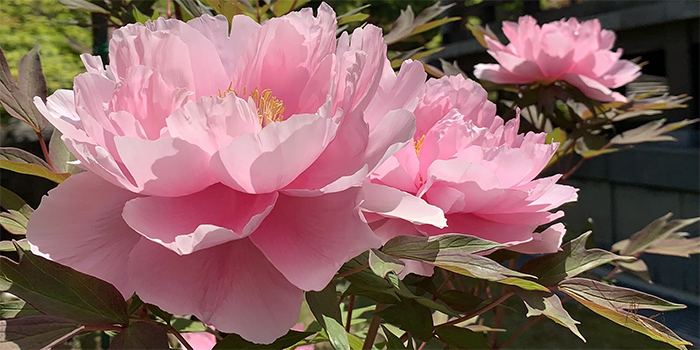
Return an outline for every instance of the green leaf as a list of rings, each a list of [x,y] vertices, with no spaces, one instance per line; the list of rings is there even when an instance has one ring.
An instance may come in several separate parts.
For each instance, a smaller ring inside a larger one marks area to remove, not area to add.
[[[519,290],[516,289],[516,293],[523,301],[528,311],[526,316],[528,317],[544,315],[555,322],[570,329],[572,333],[573,333],[586,343],[586,341],[577,328],[576,324],[580,324],[580,322],[574,320],[564,308],[558,296],[554,294]]]
[[[618,308],[614,306],[619,303],[614,302],[603,295],[604,298],[595,297],[590,299],[587,298],[589,294],[576,291],[569,286],[559,287],[559,289],[578,301],[592,311],[616,323],[633,330],[646,335],[653,339],[667,343],[679,349],[683,350],[688,349],[684,346],[693,344],[681,338],[662,324],[651,319],[628,311],[623,308]],[[575,283],[572,288],[579,288]],[[597,302],[602,300],[602,305]],[[582,280],[578,278],[574,280]]]
[[[18,317],[30,316],[35,315],[41,315],[41,312],[35,309],[24,301],[9,293],[2,292],[4,293],[0,293],[0,319],[8,319]]]
[[[423,341],[427,341],[432,338],[433,326],[432,313],[429,308],[411,300],[403,300],[400,304],[392,305],[377,313],[383,320],[397,326],[406,331],[416,338]]]
[[[112,340],[108,349],[169,349],[168,337],[163,325],[159,325],[143,321],[133,321],[129,326],[118,333]]]
[[[6,257],[0,257],[0,291],[7,291],[28,302],[38,310],[48,315],[63,317],[84,324],[128,324],[127,306],[120,292],[114,287],[106,282],[35,255],[17,246],[20,259],[18,264]]]
[[[352,15],[341,18],[338,18],[338,25],[343,25],[348,23],[357,22],[362,22],[369,18],[369,14],[361,13],[357,13]]]
[[[628,310],[649,309],[659,311],[669,311],[683,309],[687,307],[684,305],[670,302],[652,295],[648,294],[632,289],[602,283],[591,279],[579,278],[571,278],[560,282],[557,288],[562,291],[572,296],[575,295],[580,299],[584,299],[611,309]]]
[[[206,13],[208,14],[208,12],[198,0],[175,0],[187,13],[193,17],[197,17],[201,16]]]
[[[391,30],[384,37],[384,42],[388,45],[402,40],[414,34],[415,29],[429,22],[429,21],[438,16],[446,10],[454,5],[441,6],[439,1],[424,10],[416,17],[410,5],[407,6],[406,10],[402,10],[400,16],[394,23]]]
[[[381,251],[374,249],[369,251],[369,256],[368,260],[370,268],[375,274],[383,278],[389,273],[399,274],[403,269],[405,265],[403,261],[399,260],[381,252]]]
[[[81,331],[84,327],[62,318],[44,315],[34,315],[18,318],[0,320],[0,349],[45,349],[61,343],[67,340],[71,335],[76,334]]]
[[[111,13],[105,9],[86,0],[58,0],[68,8],[78,10],[104,14],[108,15]]]
[[[483,47],[488,48],[488,45],[484,37],[489,37],[498,43],[500,41],[494,32],[488,26],[482,27],[478,25],[468,24],[467,23],[467,27],[471,32],[477,40]]]
[[[297,343],[307,337],[315,333],[316,332],[300,332],[291,330],[286,334],[279,338],[274,342],[270,344],[257,344],[247,341],[238,335],[236,334],[230,334],[216,344],[212,350],[230,349],[243,350],[263,349],[278,350],[287,348]]]
[[[68,178],[71,174],[59,173],[54,173],[46,162],[40,158],[26,151],[17,148],[7,147],[0,147],[0,168],[20,173],[42,177],[57,183],[61,182]]]
[[[609,141],[613,144],[634,144],[646,142],[671,141],[677,141],[674,137],[664,134],[697,122],[699,119],[691,120],[685,120],[664,125],[667,119],[660,119],[645,124],[634,129],[626,131],[621,134],[617,135]]]
[[[316,319],[326,331],[329,337],[330,342],[334,349],[339,350],[350,350],[350,346],[348,340],[348,336],[342,324],[341,313],[339,306],[338,297],[336,292],[335,283],[331,282],[326,288],[319,292],[309,291],[305,293],[306,300],[312,312]]]
[[[428,259],[432,259],[441,252],[452,250],[464,253],[468,253],[472,254],[486,251],[504,246],[502,244],[463,234],[445,234],[443,235],[429,237],[417,236],[398,236],[393,238],[387,242],[382,249],[384,253],[396,256],[400,255],[403,257],[412,258],[417,260]]]
[[[157,306],[152,304],[146,304],[149,311],[154,315],[160,318],[164,321],[169,324],[173,316],[173,315],[169,313],[164,311]]]
[[[295,9],[300,7],[307,3],[310,0],[277,0],[271,7],[272,11],[275,16],[278,17],[282,16],[290,12]]]
[[[452,326],[438,327],[435,332],[438,337],[452,348],[459,349],[489,349],[486,339],[483,334],[476,333],[468,329]]]
[[[585,243],[592,233],[589,231],[562,246],[562,251],[552,254],[544,255],[527,261],[520,270],[538,276],[541,283],[546,285],[550,284],[554,284],[568,277],[572,277],[601,265],[615,261],[625,261],[630,262],[636,260],[632,257],[620,256],[610,252],[596,248],[590,249],[585,249]]]
[[[13,192],[9,190],[4,187],[0,187],[0,206],[7,210],[14,210],[18,211],[22,210],[26,210],[26,207],[29,207],[23,199]]]
[[[442,301],[454,310],[465,313],[476,309],[484,300],[472,294],[474,293],[469,293],[461,291],[455,290],[446,290],[438,295],[438,300]]]
[[[624,249],[620,251],[620,255],[634,255],[644,251],[645,249],[658,240],[662,240],[680,229],[700,221],[700,218],[696,218],[681,220],[667,220],[672,216],[672,212],[654,221],[641,230],[631,236],[627,245]]]
[[[361,295],[376,301],[380,303],[389,304],[395,303],[401,300],[396,289],[386,280],[365,269],[350,275],[343,277],[351,283],[344,295]],[[340,273],[357,268],[368,260],[364,256],[360,256],[342,265]]]
[[[388,330],[385,326],[381,325],[384,334],[387,340],[387,350],[407,350],[410,348],[406,346],[405,346],[398,337]]]
[[[557,127],[547,134],[546,139],[546,143],[549,144],[556,142],[561,144],[567,140],[567,132],[562,129]]]
[[[206,332],[211,330],[201,322],[182,318],[174,317],[170,322],[170,323],[174,329],[181,333],[196,332]]]
[[[0,47],[0,103],[9,114],[31,126],[36,132],[40,132],[43,125],[43,117],[34,105],[31,99],[24,94],[22,92],[12,76],[9,66],[3,51]]]
[[[26,235],[27,228],[28,222],[29,217],[24,214],[20,211],[16,211],[11,209],[7,212],[0,212],[0,225],[12,234],[17,235]],[[31,208],[27,206],[24,212],[31,210]]]
[[[422,33],[431,29],[436,28],[448,23],[460,20],[460,17],[447,17],[437,20],[433,21],[417,26],[411,31],[410,36]]]
[[[20,239],[22,240],[14,241],[0,241],[0,251],[16,251],[16,245],[20,246],[21,248],[25,250],[29,250],[30,248],[28,241],[25,239]]]
[[[31,99],[36,96],[45,101],[48,94],[46,82],[43,72],[39,51],[39,39],[35,43],[34,47],[21,58],[18,64],[18,87],[23,94]],[[42,128],[46,123],[45,118],[38,119],[39,124]]]

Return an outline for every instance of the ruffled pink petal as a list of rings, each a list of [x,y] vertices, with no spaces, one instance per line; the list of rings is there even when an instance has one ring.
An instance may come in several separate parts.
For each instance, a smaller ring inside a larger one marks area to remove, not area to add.
[[[321,290],[329,283],[342,264],[366,250],[380,246],[380,242],[361,217],[358,206],[361,192],[361,188],[352,188],[345,191],[313,197],[293,197],[281,194],[272,211],[250,238],[273,264],[278,269],[295,285],[304,290]]]
[[[229,94],[223,98],[215,97],[203,97],[195,102],[189,102],[183,107],[174,111],[166,120],[169,132],[171,136],[185,140],[200,147],[204,151],[211,155],[230,144],[232,140],[246,133],[258,133],[261,129],[257,112],[257,108],[252,102],[237,97],[233,94]]]
[[[625,60],[621,60],[616,62],[609,70],[602,75],[601,83],[612,88],[616,88],[624,85],[632,81],[641,75],[641,67],[633,62]]]
[[[239,60],[245,51],[248,40],[259,30],[260,25],[251,18],[247,16],[233,16],[230,26],[230,31],[228,21],[222,14],[215,17],[206,14],[188,21],[187,24],[195,29],[211,41],[214,46],[228,77],[231,78],[235,76],[235,70]],[[230,37],[229,32],[235,34]]]
[[[573,42],[560,31],[553,31],[546,33],[543,31],[541,41],[542,48],[536,58],[536,63],[546,78],[557,78],[569,71],[574,64],[574,49],[577,44]]]
[[[48,196],[44,197],[38,209],[33,213],[27,229],[27,237],[34,253],[71,267],[79,271],[102,279],[114,285],[126,299],[135,291],[130,284],[126,269],[129,253],[141,238],[125,223],[121,216],[122,208],[126,202],[139,196],[133,193],[112,185],[89,171],[73,175],[49,192]]]
[[[507,249],[514,251],[527,254],[547,254],[554,253],[560,250],[561,243],[566,231],[564,224],[558,223],[549,227],[540,233],[534,232],[532,241],[510,247]]]
[[[524,84],[533,82],[536,78],[518,75],[508,71],[498,64],[478,64],[474,66],[474,75],[481,80],[485,80],[500,84]]]
[[[504,69],[517,75],[529,77],[535,80],[543,79],[549,77],[540,69],[543,68],[536,63],[511,54],[504,51],[489,51],[489,55],[493,56]]]
[[[197,192],[216,182],[209,171],[208,167],[210,156],[199,147],[186,141],[175,138],[163,138],[151,141],[133,137],[115,137],[115,144],[124,166],[129,172],[140,192],[144,194],[171,197],[182,196]]]
[[[338,125],[334,119],[315,115],[295,115],[284,121],[270,124],[257,134],[244,134],[233,140],[230,145],[222,149],[212,157],[211,167],[214,173],[221,182],[237,190],[249,193],[268,193],[285,187],[314,162],[335,136]]]
[[[215,346],[217,342],[216,338],[213,334],[206,332],[187,332],[182,334],[183,338],[191,345],[194,350],[211,350]],[[184,348],[184,344],[182,347]]]
[[[412,145],[408,145],[389,158],[378,167],[370,176],[370,180],[375,183],[387,185],[408,193],[416,193],[418,189],[419,180],[419,165],[418,158],[415,153],[415,149]]]
[[[187,254],[248,236],[256,229],[273,208],[278,196],[276,192],[260,195],[251,195],[238,192],[220,184],[215,184],[200,192],[186,196],[173,198],[165,197],[144,197],[134,199],[126,203],[122,216],[131,228],[145,237],[181,255]]]
[[[390,112],[383,117],[369,135],[368,146],[365,155],[366,163],[371,171],[395,153],[413,141],[413,136],[415,133],[415,118],[413,114],[407,110],[399,109]]]
[[[362,186],[364,195],[364,199],[361,205],[362,211],[371,212],[384,216],[403,219],[415,224],[427,224],[442,228],[446,226],[446,222],[443,211],[439,208],[429,204],[422,199],[408,193],[387,186],[365,182]]]
[[[248,239],[237,240],[182,256],[156,243],[143,239],[134,248],[129,258],[128,272],[135,290],[143,301],[156,304],[163,309],[173,314],[192,314],[206,324],[213,325],[219,331],[238,334],[247,340],[257,343],[270,343],[288,331],[297,321],[304,292],[288,281]]]
[[[408,60],[403,62],[397,76],[390,68],[390,74],[385,74],[377,91],[375,97],[370,103],[365,112],[364,120],[368,123],[370,130],[373,130],[390,111],[398,109],[404,109],[412,110],[417,102],[419,94],[423,91],[426,75],[425,70],[421,62]]]
[[[611,90],[596,80],[590,78],[583,75],[570,73],[564,75],[562,79],[574,86],[587,96],[595,100],[606,102],[616,101],[621,102],[627,102],[626,98],[620,94]]]

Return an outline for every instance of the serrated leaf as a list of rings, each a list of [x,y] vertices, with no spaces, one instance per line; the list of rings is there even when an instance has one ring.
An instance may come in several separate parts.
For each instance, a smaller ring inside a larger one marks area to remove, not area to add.
[[[290,330],[290,331],[270,344],[256,344],[248,341],[236,334],[230,334],[216,344],[212,350],[234,349],[247,350],[259,349],[274,350],[285,349],[297,343],[307,337],[315,333],[316,332],[301,332]]]
[[[35,255],[18,247],[19,264],[5,257],[0,257],[0,291],[6,291],[28,302],[38,310],[48,315],[63,317],[84,324],[128,324],[127,306],[121,294],[115,287],[104,281]]]
[[[556,288],[570,295],[574,294],[578,297],[612,309],[627,310],[649,309],[659,311],[669,311],[683,309],[687,307],[684,305],[670,302],[652,295],[648,294],[632,289],[602,283],[591,279],[579,278],[571,278],[560,282]]]
[[[332,281],[326,288],[319,292],[309,291],[305,293],[306,300],[315,318],[327,332],[331,344],[335,350],[350,350],[350,346],[348,340],[348,336],[342,324],[342,314],[339,307],[338,298],[335,287],[335,285]]]
[[[0,319],[8,319],[18,317],[30,316],[35,315],[42,315],[42,313],[35,309],[24,301],[9,293],[2,292],[4,293],[0,293]]]
[[[569,329],[582,340],[586,342],[585,338],[580,333],[576,325],[581,323],[572,318],[569,314],[563,307],[561,301],[557,295],[538,292],[516,290],[516,294],[523,300],[528,311],[526,315],[528,317],[544,315],[555,322]]]
[[[448,344],[449,348],[462,349],[489,349],[486,339],[483,334],[476,333],[469,329],[453,326],[438,327],[435,332],[438,337],[444,342]]]
[[[556,253],[544,255],[527,261],[520,270],[538,276],[540,283],[547,285],[556,283],[566,278],[573,277],[581,273],[601,265],[615,261],[626,261],[630,262],[636,260],[632,257],[620,256],[610,252],[596,248],[590,249],[585,249],[585,243],[592,233],[589,231],[562,246],[562,250]]]
[[[7,147],[0,147],[0,168],[20,173],[42,177],[57,183],[61,182],[68,178],[71,174],[59,173],[54,173],[46,162],[40,158],[26,151],[17,148]]]
[[[685,120],[673,123],[665,124],[666,119],[660,119],[645,124],[634,129],[626,131],[621,134],[617,135],[610,140],[610,143],[619,145],[626,144],[634,144],[646,142],[671,141],[677,141],[674,137],[664,134],[691,124],[698,122],[698,119],[690,120]]]
[[[588,294],[581,295],[580,291],[575,291],[566,287],[560,287],[559,289],[578,301],[592,311],[610,320],[623,326],[648,336],[653,339],[667,343],[679,349],[684,350],[686,349],[685,345],[691,345],[693,344],[681,338],[662,324],[655,321],[649,318],[630,312],[623,308],[616,308],[614,303],[609,299],[603,299],[597,298],[591,299],[587,299]],[[602,300],[602,304],[595,302]],[[579,277],[573,280],[581,280]]]
[[[392,305],[377,313],[383,320],[397,326],[406,331],[411,333],[412,336],[423,341],[427,341],[432,338],[433,326],[432,314],[429,308],[414,301],[410,300],[403,300],[400,304]]]
[[[59,317],[43,315],[34,315],[18,318],[0,320],[0,349],[49,349],[58,340],[65,338],[67,335],[76,334],[85,327]]]
[[[641,230],[637,232],[630,237],[629,242],[624,249],[620,251],[620,255],[634,255],[643,251],[653,243],[658,240],[661,240],[682,228],[700,221],[700,218],[696,218],[681,220],[668,220],[673,214],[669,213],[664,216],[654,221]]]
[[[370,268],[375,274],[385,279],[388,273],[392,272],[395,274],[399,274],[403,269],[405,265],[401,260],[394,258],[375,249],[369,251],[369,256],[368,260]]]
[[[169,349],[168,336],[163,326],[143,321],[133,321],[129,326],[118,333],[112,340],[108,349],[122,349],[126,350],[133,349]]]
[[[58,0],[63,4],[70,9],[74,9],[78,10],[104,14],[108,15],[111,13],[105,9],[86,0]]]

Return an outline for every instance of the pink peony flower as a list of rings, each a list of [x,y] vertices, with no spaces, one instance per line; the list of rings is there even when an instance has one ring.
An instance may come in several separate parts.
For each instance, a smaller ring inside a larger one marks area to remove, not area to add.
[[[191,345],[194,350],[210,350],[217,344],[216,338],[213,334],[206,332],[189,332],[185,333],[182,333],[183,338]],[[181,348],[184,349],[184,345],[183,347],[181,343]]]
[[[83,56],[88,72],[75,77],[74,90],[59,90],[44,103],[35,99],[36,106],[63,134],[63,139],[87,171],[69,178],[46,196],[28,226],[28,238],[35,253],[111,282],[128,298],[134,291],[145,301],[177,314],[192,314],[223,332],[236,333],[253,342],[268,343],[285,333],[297,320],[304,290],[322,290],[345,261],[380,243],[360,214],[361,182],[381,162],[409,142],[415,130],[414,114],[402,107],[413,102],[426,76],[420,62],[405,62],[398,77],[391,69],[380,28],[368,26],[336,39],[336,15],[328,5],[322,3],[315,18],[310,8],[259,24],[244,16],[234,17],[230,28],[224,16],[203,16],[188,22],[164,19],[117,29],[110,43],[110,66],[103,70],[99,57]]]
[[[562,224],[552,225],[541,233],[533,232],[538,226],[549,223],[562,216],[563,212],[550,212],[564,203],[577,199],[576,188],[557,184],[560,175],[539,179],[534,179],[544,168],[556,150],[557,144],[545,144],[545,133],[518,134],[519,118],[505,122],[495,114],[495,105],[487,100],[487,92],[477,84],[460,76],[428,80],[424,93],[415,111],[417,127],[413,145],[406,146],[379,167],[370,177],[370,182],[365,184],[365,200],[362,206],[377,235],[385,242],[398,235],[422,235],[431,236],[449,233],[466,234],[505,244],[512,250],[528,253],[550,253],[558,250],[565,231]],[[432,273],[432,267],[411,262],[406,270],[426,275]]]
[[[584,94],[593,99],[606,102],[613,101],[627,101],[623,95],[609,90],[624,85],[640,76],[640,67],[627,60],[620,60],[622,49],[611,51],[615,40],[615,32],[601,29],[599,21],[595,19],[580,23],[574,18],[553,22],[538,26],[536,20],[529,16],[522,16],[517,23],[507,21],[503,22],[503,32],[511,42],[505,46],[489,37],[485,37],[489,54],[497,60],[499,64],[476,64],[474,73],[477,78],[504,84],[527,84],[537,82],[548,84],[558,80],[563,80],[581,90]]]

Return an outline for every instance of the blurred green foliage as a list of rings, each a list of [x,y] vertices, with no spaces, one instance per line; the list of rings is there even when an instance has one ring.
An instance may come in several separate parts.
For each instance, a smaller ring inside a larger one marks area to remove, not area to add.
[[[78,55],[90,51],[92,39],[90,24],[90,13],[68,9],[57,0],[1,0],[0,11],[0,45],[4,51],[13,74],[16,78],[17,64],[20,58],[34,46],[36,40],[40,40],[40,51],[43,69],[46,77],[49,93],[62,88],[71,88],[74,76],[85,71]]]

